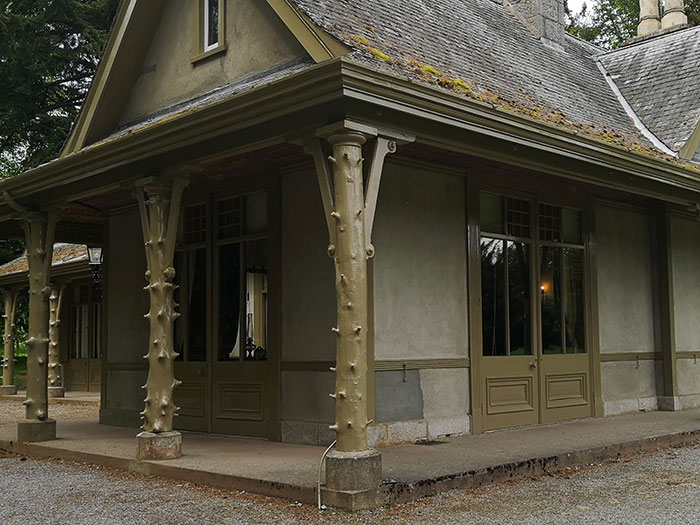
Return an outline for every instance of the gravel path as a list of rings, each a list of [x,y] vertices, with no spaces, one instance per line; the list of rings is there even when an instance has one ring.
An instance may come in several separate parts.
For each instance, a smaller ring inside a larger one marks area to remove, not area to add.
[[[700,446],[688,448],[662,450],[654,454],[634,457],[570,471],[564,475],[517,481],[472,491],[454,491],[403,505],[352,514],[329,511],[319,512],[315,508],[288,501],[203,487],[67,462],[0,456],[0,524],[202,524],[390,524],[494,524],[559,524],[582,523],[627,524],[688,524],[700,522]]]
[[[700,524],[700,448],[699,444],[692,447],[669,449],[567,471],[563,474],[510,482],[475,490],[456,490],[402,505],[351,514],[328,510],[320,512],[313,507],[284,500],[216,489],[86,465],[53,460],[36,460],[0,454],[0,524],[94,525],[101,524],[301,524],[305,525],[326,524],[372,525],[377,524],[561,524],[584,523],[623,524]],[[93,406],[51,404],[49,413],[58,419],[97,418],[98,409]],[[24,406],[18,401],[0,400],[0,425],[23,418]]]
[[[59,420],[76,419],[98,419],[99,415],[99,408],[95,406],[76,404],[50,403],[48,413],[50,418]],[[0,425],[15,422],[24,418],[25,408],[21,400],[15,399],[0,399]]]

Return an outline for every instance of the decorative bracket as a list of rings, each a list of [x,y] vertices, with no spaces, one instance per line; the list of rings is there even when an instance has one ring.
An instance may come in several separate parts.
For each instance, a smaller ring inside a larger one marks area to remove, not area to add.
[[[376,138],[376,145],[369,169],[368,179],[365,194],[365,242],[367,249],[368,256],[371,258],[374,254],[374,248],[371,242],[379,190],[386,156],[395,153],[397,149],[397,144],[395,140],[380,136]]]
[[[304,151],[313,157],[324,209],[324,213],[326,220],[330,240],[329,251],[336,246],[336,230],[332,215],[334,211],[334,202],[331,173],[321,145],[321,140],[317,138],[304,139]]]
[[[397,144],[396,140],[379,135],[376,140],[376,144],[369,167],[365,195],[365,241],[368,257],[373,257],[374,249],[371,243],[371,239],[377,204],[378,196],[385,159],[388,154],[395,153],[397,149]],[[313,157],[322,198],[330,241],[329,254],[336,247],[336,226],[333,219],[334,207],[334,202],[331,171],[323,152],[320,138],[309,138],[304,141],[304,151]]]

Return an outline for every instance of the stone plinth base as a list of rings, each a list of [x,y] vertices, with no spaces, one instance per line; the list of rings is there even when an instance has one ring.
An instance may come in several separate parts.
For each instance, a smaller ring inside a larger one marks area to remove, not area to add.
[[[48,387],[48,397],[51,398],[61,398],[65,397],[65,391],[64,387]]]
[[[333,451],[329,453],[326,459],[326,484],[322,492],[323,502],[327,505],[350,511],[375,508],[381,505],[379,490],[382,474],[381,455],[379,451],[371,449],[360,452],[343,452]]]
[[[42,421],[38,420],[27,420],[18,422],[18,442],[36,442],[47,441],[56,439],[56,420],[47,419]]]
[[[0,396],[7,395],[16,395],[17,393],[17,386],[15,385],[2,385],[4,386],[0,386]]]
[[[182,437],[180,433],[175,431],[155,434],[147,432],[142,432],[137,435],[137,460],[159,460],[179,458],[182,454],[181,451]]]
[[[666,411],[676,411],[680,410],[680,398],[677,396],[658,396],[658,406],[659,410]]]

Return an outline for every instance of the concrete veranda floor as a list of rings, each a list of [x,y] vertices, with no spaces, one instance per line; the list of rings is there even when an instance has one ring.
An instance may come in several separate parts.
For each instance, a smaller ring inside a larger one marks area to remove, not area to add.
[[[662,446],[686,444],[700,440],[700,410],[676,412],[656,412],[587,420],[441,439],[437,442],[382,448],[384,501],[389,502],[405,501],[446,489],[477,486],[505,479],[541,474]],[[58,440],[24,444],[16,442],[16,423],[0,425],[0,449],[31,456],[51,457],[103,465],[151,475],[157,475],[229,489],[242,490],[314,503],[316,496],[317,470],[324,448],[280,443],[254,439],[183,432],[183,457],[174,460],[140,462],[135,460],[135,429],[103,426],[92,420],[58,421]]]
[[[100,406],[100,401],[101,397],[99,392],[66,391],[64,397],[49,398],[49,404],[82,404],[87,405]],[[22,402],[26,399],[26,391],[21,391],[15,395],[0,395],[0,399],[17,401]]]

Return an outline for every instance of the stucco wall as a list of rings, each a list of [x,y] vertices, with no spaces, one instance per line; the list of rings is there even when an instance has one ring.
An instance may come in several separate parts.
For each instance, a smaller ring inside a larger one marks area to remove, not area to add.
[[[700,222],[676,218],[671,218],[671,232],[673,271],[675,332],[677,352],[697,352],[700,358]],[[700,406],[700,362],[695,358],[684,358],[677,361],[678,383],[681,409]]]
[[[421,359],[467,357],[466,227],[464,178],[428,171],[403,165],[388,164],[382,181],[373,236],[376,253],[374,261],[375,359]]]
[[[335,278],[332,260],[326,253],[329,239],[316,175],[311,171],[286,175],[282,179],[282,362],[323,362],[327,364],[335,361],[336,339],[330,329],[336,325]],[[296,371],[283,371],[281,377],[281,401],[282,441],[306,443],[331,443],[335,435],[327,428],[334,420],[334,405],[328,394],[334,391],[334,376],[328,368],[310,366],[316,370]]]
[[[195,53],[197,39],[194,20],[196,0],[180,0],[168,3],[146,59],[140,76],[132,91],[129,103],[121,120],[121,124],[130,122],[139,117],[170,106],[247,76],[272,69],[276,66],[304,54],[304,50],[282,23],[266,2],[255,0],[226,0],[226,42],[228,50],[192,65],[191,60]]]
[[[107,273],[104,285],[107,299],[107,318],[108,322],[106,348],[107,369],[106,374],[106,393],[99,419],[104,423],[139,427],[139,413],[143,408],[143,391],[141,387],[147,378],[146,363],[142,356],[147,353],[148,325],[143,316],[148,312],[148,295],[143,291],[146,264],[139,216],[136,210],[111,216],[108,220],[109,243],[105,255],[107,262]]]
[[[600,342],[601,355],[620,353],[647,353],[656,351],[655,335],[654,290],[651,253],[651,223],[648,215],[632,210],[599,204],[596,209],[598,283]],[[652,361],[640,361],[601,362],[602,391],[605,415],[640,410],[657,409],[657,370],[659,365]]]
[[[373,239],[377,252],[374,261],[375,360],[467,358],[466,265],[466,231],[464,182],[461,177],[429,172],[396,164],[388,164],[383,177]],[[336,323],[336,311],[333,263],[326,253],[328,237],[316,176],[310,172],[284,175],[282,185],[283,328],[283,358],[285,362],[311,361],[334,362],[336,341],[330,329]],[[372,445],[469,432],[469,369],[410,370],[405,375],[400,371],[379,371],[375,373],[376,424],[369,433]],[[328,396],[334,389],[334,375],[328,371],[286,371],[282,372],[282,440],[309,443],[330,443],[335,436],[326,428],[334,421],[334,404]]]

